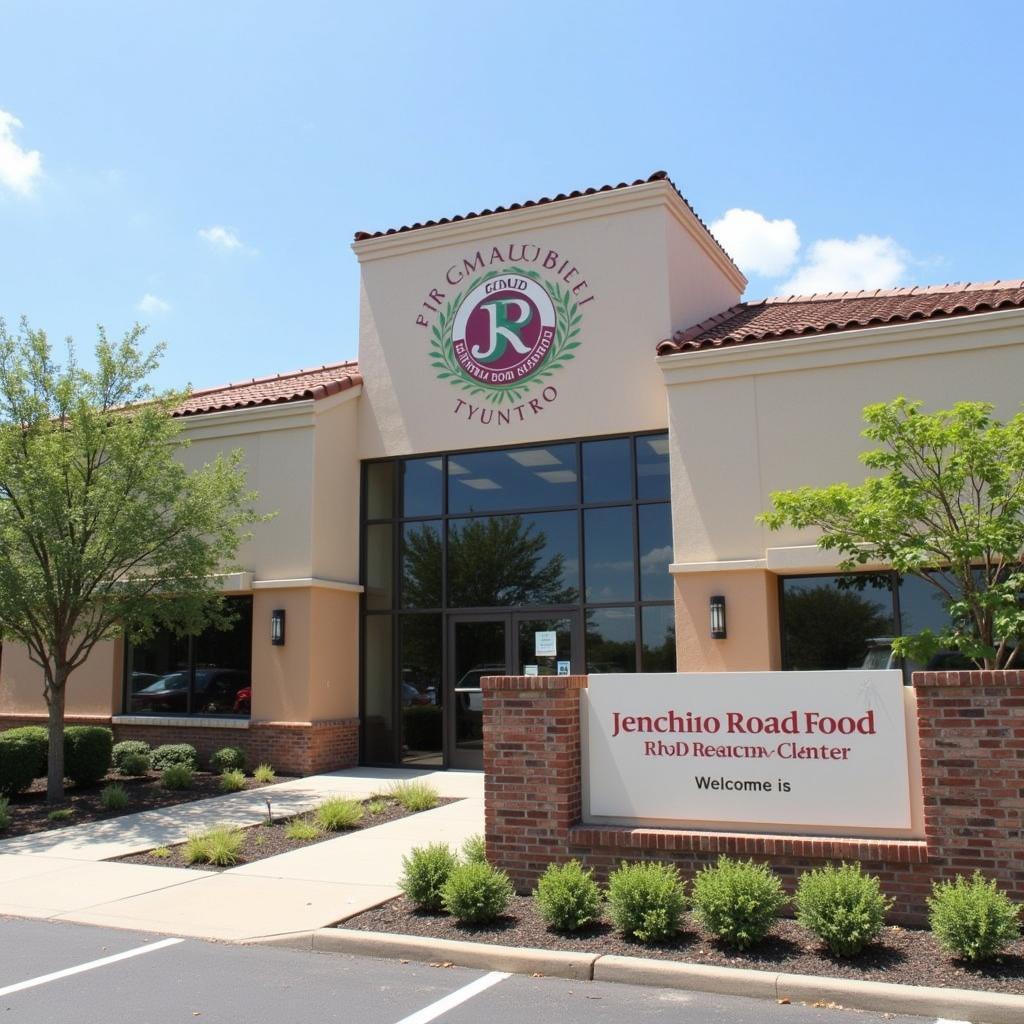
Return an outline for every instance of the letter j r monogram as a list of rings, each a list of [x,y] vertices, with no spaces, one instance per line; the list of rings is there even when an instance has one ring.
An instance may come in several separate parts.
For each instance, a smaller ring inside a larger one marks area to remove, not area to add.
[[[488,363],[500,358],[509,343],[519,355],[526,355],[530,350],[521,340],[521,332],[533,319],[533,311],[529,304],[519,299],[497,299],[480,306],[487,314],[489,324],[488,347],[485,351],[481,346],[472,346],[471,351],[472,356],[481,362]]]

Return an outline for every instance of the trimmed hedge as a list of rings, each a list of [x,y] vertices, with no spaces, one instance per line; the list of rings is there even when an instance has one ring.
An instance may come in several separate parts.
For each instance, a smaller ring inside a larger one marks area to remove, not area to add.
[[[244,771],[246,764],[246,754],[241,748],[230,746],[225,746],[214,752],[210,758],[210,766],[212,771],[219,773],[229,770],[239,770]]]
[[[12,729],[0,733],[0,739],[20,740],[24,739],[29,741],[35,754],[35,760],[33,766],[34,778],[41,778],[46,776],[47,772],[48,744],[48,731],[45,726],[25,726]]]
[[[65,776],[78,785],[88,785],[100,781],[110,769],[112,758],[113,736],[111,729],[97,726],[79,726],[67,726],[64,733]]]
[[[151,748],[149,744],[140,740],[124,740],[113,745],[112,752],[112,764],[115,769],[122,774],[135,774],[126,770],[126,763],[132,758],[145,757],[148,764]]]
[[[190,744],[183,743],[179,744],[167,744],[159,746],[152,751],[150,759],[152,769],[161,772],[174,765],[180,765],[196,772],[199,768],[199,757],[196,748]]]
[[[10,796],[28,789],[34,779],[46,775],[47,743],[45,729],[38,728],[41,738],[36,731],[37,727],[10,730],[0,734],[0,795]]]

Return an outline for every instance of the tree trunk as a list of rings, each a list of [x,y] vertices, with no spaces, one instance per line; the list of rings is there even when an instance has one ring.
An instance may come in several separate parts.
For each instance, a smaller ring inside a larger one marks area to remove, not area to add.
[[[48,739],[47,804],[55,804],[64,800],[64,729],[65,707],[65,688],[66,678],[59,678],[49,682],[46,688],[46,696],[48,707]]]

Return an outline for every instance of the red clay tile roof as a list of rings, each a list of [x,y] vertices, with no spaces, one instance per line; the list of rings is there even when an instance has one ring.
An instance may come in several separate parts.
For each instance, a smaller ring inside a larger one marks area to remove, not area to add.
[[[657,181],[667,181],[700,224],[731,265],[737,266],[706,225],[669,177],[667,171],[656,171],[646,179],[637,179],[632,182],[621,182],[616,185],[605,185],[542,198],[479,211],[437,220],[431,220],[376,232],[357,231],[354,236],[355,242],[408,232],[433,226],[464,221],[501,213],[534,207],[595,194],[625,189]]]
[[[272,376],[247,380],[215,388],[193,391],[187,400],[175,411],[174,415],[187,416],[226,410],[324,398],[363,383],[356,362],[344,362]]]
[[[761,301],[739,303],[709,319],[662,341],[657,348],[658,355],[717,348],[815,334],[829,334],[862,328],[1024,307],[1024,279],[978,283],[963,283],[882,290],[767,298]]]

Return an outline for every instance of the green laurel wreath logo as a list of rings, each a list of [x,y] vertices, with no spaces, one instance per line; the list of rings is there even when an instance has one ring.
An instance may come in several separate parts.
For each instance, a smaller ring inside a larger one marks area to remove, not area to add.
[[[573,340],[579,333],[582,317],[569,289],[560,287],[558,283],[546,281],[537,271],[514,266],[481,274],[448,302],[432,326],[431,347],[431,366],[439,371],[436,376],[467,392],[472,396],[481,396],[494,405],[500,405],[506,401],[511,404],[521,401],[534,383],[550,376],[574,357],[573,352],[582,342]],[[513,274],[528,277],[544,288],[552,301],[556,316],[556,335],[546,356],[526,380],[504,385],[484,383],[466,373],[454,356],[452,333],[455,316],[463,299],[481,284],[492,278]]]

